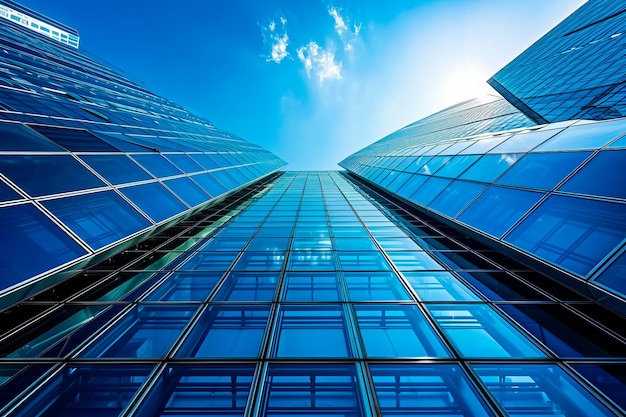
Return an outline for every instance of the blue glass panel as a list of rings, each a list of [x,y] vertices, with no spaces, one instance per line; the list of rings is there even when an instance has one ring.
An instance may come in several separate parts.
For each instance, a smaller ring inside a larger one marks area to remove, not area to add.
[[[355,238],[343,238],[339,237],[334,240],[336,248],[341,251],[366,251],[377,250],[377,248],[373,241],[369,237]]]
[[[176,175],[180,175],[182,172],[171,163],[158,153],[154,153],[152,154],[132,154],[131,157],[146,169],[153,175],[158,178]]]
[[[448,272],[405,272],[403,274],[406,279],[422,301],[479,301],[480,299],[469,288],[453,275]]]
[[[215,358],[254,358],[258,356],[269,313],[269,306],[265,305],[225,306],[210,306],[202,315],[175,356],[180,357]]]
[[[415,174],[410,177],[406,183],[401,186],[396,192],[397,194],[407,198],[411,195],[429,178],[428,176]]]
[[[410,252],[389,252],[388,255],[398,269],[401,271],[430,270],[442,270],[444,269],[429,253],[418,251],[414,251]]]
[[[6,184],[4,182],[0,181],[0,201],[8,201],[21,199],[24,197],[22,197],[16,192]]]
[[[2,255],[0,259],[0,286],[3,290],[25,279],[65,263],[86,254],[86,251],[50,220],[31,204],[0,208],[0,251]]]
[[[551,196],[507,236],[506,241],[524,250],[581,275],[585,275],[626,237],[626,205],[561,196]]]
[[[302,306],[292,305],[281,305],[278,317],[278,332],[274,342],[272,356],[282,358],[344,358],[352,356],[344,321],[344,314],[341,306],[329,305]]]
[[[194,415],[211,416],[243,416],[254,374],[254,365],[177,365],[169,366],[160,377],[135,415],[139,417],[168,416],[190,416]]]
[[[180,198],[191,207],[194,207],[200,204],[205,203],[210,199],[210,196],[203,191],[198,185],[185,176],[181,178],[178,178],[164,181],[164,184],[176,194]]]
[[[66,129],[53,127],[39,126],[34,126],[33,128],[40,133],[51,139],[68,150],[75,152],[118,152],[118,150],[87,131],[80,129]]]
[[[344,276],[349,295],[350,301],[375,301],[408,300],[410,297],[397,276],[393,272],[371,273],[357,272],[359,273],[345,273]]]
[[[251,251],[270,251],[268,252],[284,251],[288,249],[289,243],[289,238],[269,237],[256,237],[251,240],[246,250]]]
[[[12,401],[25,390],[34,382],[46,372],[52,365],[16,365],[6,364],[0,366],[0,407],[3,407],[11,401]]]
[[[129,199],[145,213],[153,219],[156,223],[174,216],[189,209],[170,192],[163,187],[160,183],[155,182],[131,187],[121,188],[119,191]],[[154,203],[158,200],[158,204]]]
[[[375,239],[380,245],[385,252],[394,251],[418,251],[423,250],[421,246],[416,243],[413,239],[407,238],[383,238],[382,237]]]
[[[432,209],[453,218],[479,194],[486,188],[485,185],[481,184],[458,180],[453,182],[442,191],[439,195],[428,207]]]
[[[354,308],[361,337],[365,346],[366,353],[368,358],[450,357],[449,353],[442,342],[416,305],[398,305],[388,304],[386,305],[355,305]]]
[[[285,274],[284,293],[283,300],[293,302],[325,302],[340,301],[338,285],[338,279],[336,273],[301,273],[289,272]]]
[[[540,350],[519,330],[497,313],[491,306],[474,304],[456,304],[454,305],[427,305],[428,309],[440,328],[459,351],[464,358],[535,358],[545,357],[544,353]]]
[[[235,272],[228,275],[226,279],[213,299],[213,301],[265,301],[269,302],[273,301],[274,295],[278,281],[278,274],[266,273],[251,273]]]
[[[152,179],[153,178],[125,155],[120,154],[118,155],[81,155],[80,158],[88,164],[108,181],[113,184],[119,184]]]
[[[391,268],[383,256],[380,252],[368,252],[365,251],[361,252],[340,252],[339,255],[341,266],[344,270],[361,271],[367,271],[390,270]]]
[[[0,156],[0,171],[21,188],[32,196],[37,196],[101,187],[106,185],[70,155],[12,155],[10,156]],[[47,179],[42,182],[42,178]]]
[[[153,291],[148,296],[145,300],[152,301],[204,301],[209,295],[222,276],[222,273],[200,272],[174,272]]]
[[[99,337],[78,355],[83,358],[160,358],[166,354],[192,317],[197,307],[185,306],[140,306],[134,308],[112,327]]]
[[[152,369],[152,365],[108,365],[87,365],[67,366],[43,385],[39,386],[37,392],[11,415],[18,416],[25,416],[51,417],[55,416],[82,417],[87,415],[107,417],[118,417],[146,380]]]
[[[551,139],[535,149],[536,151],[551,150],[561,150],[592,149],[602,147],[602,146],[626,132],[626,123],[622,120],[616,120],[618,121],[601,122],[569,127]]]
[[[523,155],[520,154],[493,154],[489,155],[485,155],[459,177],[466,180],[472,180],[482,182],[492,182],[511,166],[516,163],[518,159]]]
[[[435,416],[447,417],[470,416],[489,416],[493,415],[460,367],[454,364],[419,364],[384,365],[370,364],[370,370],[377,399],[383,416],[395,417],[406,416]]]
[[[576,314],[559,304],[504,304],[499,306],[525,329],[531,333],[560,357],[599,358],[615,358],[621,356],[626,349],[626,344],[611,336],[594,324],[582,319]]]
[[[476,154],[481,155],[487,152],[495,147],[508,138],[508,135],[502,135],[500,136],[495,136],[484,138],[480,138],[472,145],[463,150],[460,154]]]
[[[613,197],[626,199],[626,187],[623,180],[626,176],[626,151],[622,150],[614,151],[603,151],[599,153],[578,172],[560,188],[560,190],[592,195]]]
[[[185,270],[206,271],[226,271],[239,254],[238,252],[200,252],[193,255],[181,268]]]
[[[432,175],[447,162],[451,159],[451,156],[435,156],[419,170],[418,174]]]
[[[506,411],[510,416],[526,416],[530,415],[553,416],[614,416],[611,412],[580,384],[556,365],[548,364],[531,364],[527,365],[476,365],[472,367],[492,395]]]
[[[626,364],[621,363],[617,364],[575,364],[570,365],[590,382],[608,396],[612,400],[625,410],[626,408],[626,397],[623,392],[626,392]]]
[[[94,249],[98,249],[111,243],[126,237],[151,225],[148,221],[113,191],[101,192],[46,201],[41,203]]]
[[[289,255],[289,259],[287,267],[288,270],[301,271],[331,271],[336,269],[335,258],[335,253],[327,250],[322,250],[318,251],[291,251]]]
[[[451,178],[455,178],[459,175],[479,158],[479,155],[467,155],[463,156],[457,156],[453,157],[450,161],[435,173],[436,176],[446,177]]]
[[[332,417],[361,417],[366,415],[363,408],[358,378],[353,364],[336,364],[332,365],[322,364],[307,365],[281,364],[270,363],[266,377],[264,393],[261,404],[261,415],[266,417],[305,416],[318,415]]]
[[[539,193],[497,187],[493,186],[484,193],[465,210],[458,217],[459,220],[484,232],[499,237],[526,213],[543,195]]]
[[[529,154],[524,157],[502,177],[497,182],[501,184],[543,189],[551,189],[564,179],[568,174],[582,163],[591,153],[589,152],[564,152],[560,153],[541,153]]]
[[[620,293],[626,297],[626,251],[612,261],[609,265],[595,280],[598,284]]]
[[[165,154],[164,156],[174,164],[182,171],[186,173],[191,173],[205,170],[201,166],[188,156],[183,154]]]
[[[285,257],[285,251],[265,252],[251,252],[245,251],[235,265],[233,269],[241,271],[278,271],[282,269],[283,264]]]
[[[229,190],[220,183],[209,173],[205,173],[203,174],[198,174],[191,177],[203,190],[213,197],[220,195]]]
[[[529,151],[559,132],[559,130],[541,130],[533,132],[517,134],[495,148],[489,151],[489,153],[520,153]]]
[[[436,177],[431,177],[412,195],[409,199],[421,205],[428,206],[431,201],[440,194],[443,189],[448,186],[451,182],[450,180]]]
[[[0,125],[0,150],[11,151],[44,151],[59,152],[63,150],[43,136],[36,133],[32,130],[18,123],[6,123],[2,122]]]

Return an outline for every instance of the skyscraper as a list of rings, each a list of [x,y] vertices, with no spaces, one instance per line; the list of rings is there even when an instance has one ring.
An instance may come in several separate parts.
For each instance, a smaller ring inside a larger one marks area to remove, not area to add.
[[[9,20],[0,27],[4,55],[0,62],[0,277],[0,307],[0,414],[15,416],[156,416],[228,415],[263,416],[308,415],[346,416],[621,415],[626,407],[626,347],[623,270],[626,207],[619,173],[607,179],[606,169],[620,170],[626,131],[625,120],[571,120],[539,126],[538,109],[507,97],[488,97],[460,103],[410,125],[352,155],[340,163],[347,171],[282,172],[284,162],[268,151],[221,130],[86,57],[72,46]],[[576,34],[585,30],[584,16],[602,23],[617,22],[616,2],[590,1],[587,6],[611,15],[576,13]],[[607,110],[598,119],[612,118],[618,113]],[[41,15],[37,19],[62,28]]]

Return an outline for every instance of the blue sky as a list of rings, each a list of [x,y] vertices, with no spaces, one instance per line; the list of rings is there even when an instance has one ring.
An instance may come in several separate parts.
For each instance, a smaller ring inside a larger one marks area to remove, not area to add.
[[[584,2],[580,0],[388,0],[334,0],[109,0],[105,2],[22,0],[23,4],[77,29],[81,36],[81,47],[100,59],[113,65],[151,90],[210,120],[217,126],[266,147],[290,163],[289,169],[338,169],[336,163],[355,151],[412,122],[457,102],[491,91],[484,81]]]

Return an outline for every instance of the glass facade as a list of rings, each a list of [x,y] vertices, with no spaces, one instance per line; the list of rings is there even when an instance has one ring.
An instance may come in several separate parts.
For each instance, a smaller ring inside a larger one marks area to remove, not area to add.
[[[83,277],[70,280],[68,284],[82,286],[63,295],[49,290],[13,309],[22,322],[3,325],[0,352],[2,411],[8,415],[83,415],[95,412],[105,415],[261,415],[393,416],[398,415],[619,415],[624,402],[616,387],[622,375],[617,363],[626,359],[626,335],[618,324],[625,320],[554,281],[548,284],[534,271],[458,235],[427,216],[418,217],[394,198],[387,198],[361,182],[338,172],[286,172],[261,182],[179,224],[177,232],[151,238],[161,243],[150,249],[134,248],[136,260],[112,271],[93,269],[90,274],[102,277],[87,285]]]
[[[0,63],[0,309],[0,410],[2,416],[343,416],[626,416],[626,193],[621,181],[626,157],[626,119],[612,119],[620,107],[576,113],[571,101],[559,104],[561,115],[552,120],[541,107],[508,93],[463,102],[400,129],[340,162],[345,171],[282,172],[285,162],[268,151],[218,128],[59,42],[8,21],[0,29],[4,58]],[[580,65],[599,71],[603,64],[589,65],[593,56],[602,61],[612,53],[624,15],[620,2],[594,0],[511,64],[513,68],[539,49],[552,56],[555,50],[594,31],[613,34],[567,54],[585,57]],[[539,76],[552,83],[540,65],[528,64],[522,72],[510,76],[508,67],[493,78],[504,85],[536,83]],[[551,64],[567,90],[573,81],[560,59]]]
[[[22,25],[8,22],[0,25],[0,45],[5,52],[0,67],[0,221],[4,228],[0,238],[0,252],[9,255],[0,260],[0,308],[65,278],[68,270],[78,271],[193,213],[232,192],[280,168],[286,163],[268,151],[214,127],[211,123],[160,97],[61,43],[38,35]],[[4,6],[26,13],[31,12],[8,0]]]
[[[539,124],[576,119],[610,119],[626,116],[626,84],[623,68],[626,63],[626,56],[623,52],[626,45],[626,6],[621,0],[589,0],[575,12],[492,77],[488,82],[498,92],[527,116]]]

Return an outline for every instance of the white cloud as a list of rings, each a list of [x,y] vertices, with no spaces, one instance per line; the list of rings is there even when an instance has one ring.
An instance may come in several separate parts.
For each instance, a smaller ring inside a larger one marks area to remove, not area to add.
[[[299,59],[303,64],[309,78],[313,76],[317,78],[321,84],[326,80],[337,79],[342,79],[342,62],[335,62],[335,54],[332,48],[321,48],[316,42],[312,41],[306,45],[298,48],[297,53]]]
[[[354,45],[357,40],[362,27],[362,23],[352,23],[349,18],[344,18],[340,13],[339,9],[333,6],[329,6],[327,9],[328,14],[333,18],[335,24],[334,27],[336,32],[344,46],[344,50],[351,55],[354,50]]]
[[[338,9],[334,7],[329,7],[328,10],[329,15],[334,19],[335,23],[335,29],[337,33],[341,36],[348,28],[344,20],[339,13]]]
[[[279,25],[273,20],[269,22],[267,26],[263,26],[259,24],[262,33],[264,44],[264,48],[266,51],[266,61],[272,61],[278,64],[284,59],[290,55],[287,49],[289,40],[286,28],[287,19],[281,16],[279,19],[280,25]]]

